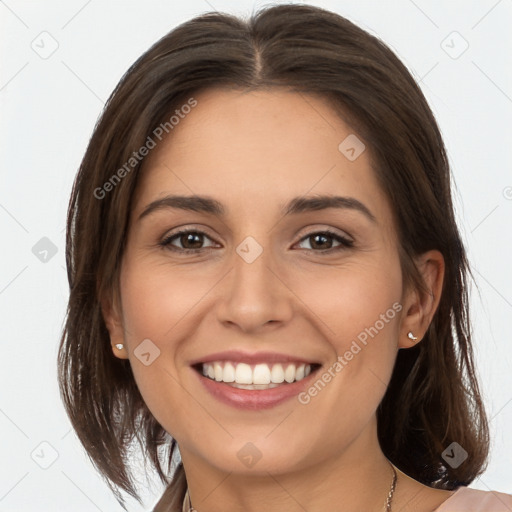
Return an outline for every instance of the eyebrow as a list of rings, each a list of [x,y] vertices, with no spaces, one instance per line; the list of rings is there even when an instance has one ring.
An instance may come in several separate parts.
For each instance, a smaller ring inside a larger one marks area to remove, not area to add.
[[[361,213],[374,223],[378,222],[373,214],[362,202],[352,197],[348,197],[328,195],[316,195],[314,196],[303,196],[294,198],[284,205],[281,209],[282,214],[286,216],[311,211],[316,211],[330,208],[345,209],[357,211]],[[153,212],[165,209],[177,209],[211,214],[220,217],[225,217],[226,213],[226,209],[222,203],[210,197],[194,195],[193,196],[169,195],[148,204],[138,218],[139,221]]]

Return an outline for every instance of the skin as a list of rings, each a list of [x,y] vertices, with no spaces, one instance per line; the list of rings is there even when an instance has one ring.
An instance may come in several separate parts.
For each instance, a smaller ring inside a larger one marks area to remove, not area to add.
[[[337,147],[352,131],[322,99],[282,90],[250,92],[212,89],[195,96],[199,103],[149,155],[136,193],[120,275],[120,300],[102,303],[115,357],[130,359],[136,382],[149,409],[162,426],[178,441],[193,505],[200,512],[253,511],[321,512],[343,502],[343,511],[383,510],[393,473],[377,441],[376,411],[390,379],[397,352],[415,344],[406,335],[411,330],[420,342],[438,306],[444,273],[444,261],[439,251],[429,251],[416,260],[431,293],[422,295],[415,290],[404,290],[391,207],[376,180],[368,148],[354,161],[349,161]],[[301,404],[294,398],[266,411],[244,411],[222,404],[204,390],[189,362],[221,350],[278,351],[323,363],[320,375],[348,350],[359,334],[378,320],[396,302],[403,307],[308,404]],[[398,480],[392,507],[394,511],[432,511],[453,493],[429,488],[397,470]],[[325,209],[283,217],[279,206],[294,197],[315,194],[335,194],[356,198],[371,210],[377,221],[373,223],[360,212],[348,209]],[[168,194],[207,195],[225,204],[227,216],[162,208],[138,220],[146,205]],[[248,235],[254,238],[264,251],[249,265],[235,250]],[[187,237],[175,237],[172,243],[181,253],[158,244],[179,227],[207,233],[187,246]],[[161,351],[159,356],[147,367],[132,352],[147,338]],[[354,241],[354,245],[322,255],[329,247],[341,248],[335,237],[315,243],[314,235],[328,228]],[[250,441],[261,452],[261,459],[250,469],[241,462],[236,453]],[[195,247],[206,247],[202,253],[185,252]],[[122,350],[115,348],[116,342],[125,344]]]

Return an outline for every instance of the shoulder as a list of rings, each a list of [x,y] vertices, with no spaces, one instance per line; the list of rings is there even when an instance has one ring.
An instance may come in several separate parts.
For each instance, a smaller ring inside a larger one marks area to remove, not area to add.
[[[452,495],[435,510],[435,512],[508,512],[512,511],[512,495],[505,493],[494,491],[485,491],[474,489],[467,487],[459,487]]]

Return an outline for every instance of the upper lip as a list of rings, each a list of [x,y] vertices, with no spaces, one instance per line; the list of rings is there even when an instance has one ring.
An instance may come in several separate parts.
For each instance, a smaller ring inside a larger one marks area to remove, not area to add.
[[[250,364],[267,363],[291,363],[296,362],[308,364],[320,364],[315,361],[310,359],[305,359],[294,355],[272,352],[255,352],[251,353],[238,350],[230,350],[206,355],[191,362],[191,366],[201,363],[205,363],[217,361],[225,361],[242,362]]]

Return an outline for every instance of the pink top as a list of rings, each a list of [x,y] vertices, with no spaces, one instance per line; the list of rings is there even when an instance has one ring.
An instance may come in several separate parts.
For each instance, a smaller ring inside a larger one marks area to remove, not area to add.
[[[512,512],[512,495],[494,491],[484,491],[461,486],[444,502],[433,512]]]

